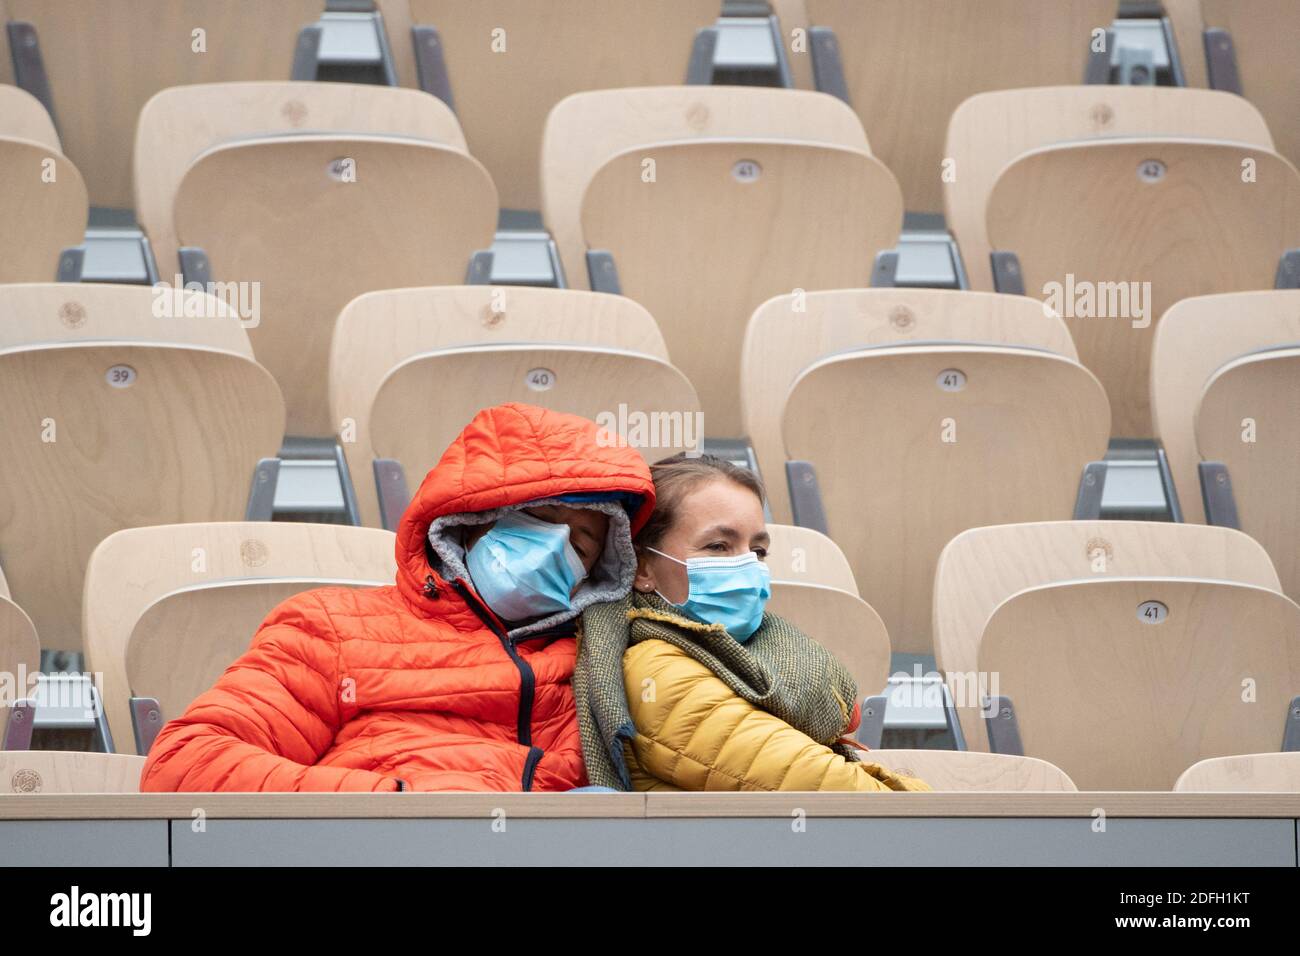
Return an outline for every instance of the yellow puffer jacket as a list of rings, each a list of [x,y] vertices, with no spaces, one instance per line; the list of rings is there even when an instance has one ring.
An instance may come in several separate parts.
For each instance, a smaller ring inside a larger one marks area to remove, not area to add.
[[[851,762],[778,718],[738,696],[706,666],[666,641],[646,640],[629,647],[622,662],[628,704],[637,731],[635,739],[624,743],[624,753],[633,788],[638,791],[664,790],[715,791],[844,791],[931,790],[926,783],[868,762]]]

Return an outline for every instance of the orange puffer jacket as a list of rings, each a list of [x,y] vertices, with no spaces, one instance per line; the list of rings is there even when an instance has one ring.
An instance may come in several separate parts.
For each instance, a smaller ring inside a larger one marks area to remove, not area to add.
[[[654,492],[648,469],[636,450],[602,441],[592,421],[523,405],[506,405],[481,411],[429,472],[402,519],[396,540],[398,570],[395,586],[367,589],[326,588],[299,594],[277,607],[262,624],[247,652],[158,735],[142,773],[141,791],[385,791],[398,789],[399,778],[411,790],[508,791],[560,791],[587,784],[571,682],[575,662],[574,617],[553,627],[509,630],[480,601],[460,561],[442,559],[441,542],[427,546],[430,525],[475,523],[463,517],[563,495],[620,500],[618,529],[620,548],[605,547],[631,555],[630,538],[653,510]],[[630,587],[631,569],[618,572]]]

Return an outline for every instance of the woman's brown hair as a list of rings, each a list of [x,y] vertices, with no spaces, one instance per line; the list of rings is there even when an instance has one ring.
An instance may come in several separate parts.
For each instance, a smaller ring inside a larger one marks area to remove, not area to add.
[[[657,547],[674,524],[681,502],[686,495],[703,483],[721,478],[727,479],[753,492],[762,504],[765,500],[765,491],[760,478],[753,471],[716,456],[705,454],[689,457],[683,452],[650,465],[651,476],[655,487],[656,503],[652,515],[634,539],[636,547]]]

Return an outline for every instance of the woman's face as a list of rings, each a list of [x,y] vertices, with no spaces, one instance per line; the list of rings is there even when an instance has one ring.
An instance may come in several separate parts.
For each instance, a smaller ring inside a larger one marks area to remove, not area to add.
[[[685,494],[678,506],[675,520],[655,549],[683,562],[694,557],[717,557],[738,556],[752,550],[765,560],[770,539],[766,529],[760,500],[752,491],[723,476],[696,486]],[[669,601],[676,604],[684,603],[688,594],[687,568],[654,552],[642,549],[634,586],[639,592],[650,593],[656,590]]]

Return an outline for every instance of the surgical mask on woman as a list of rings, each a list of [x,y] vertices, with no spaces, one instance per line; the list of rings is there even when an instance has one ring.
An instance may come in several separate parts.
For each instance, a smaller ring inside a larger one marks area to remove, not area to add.
[[[692,618],[705,624],[722,624],[733,638],[742,643],[748,640],[760,626],[766,602],[770,597],[770,570],[751,550],[742,555],[719,557],[693,557],[683,561],[654,548],[646,549],[686,567],[688,584],[687,599],[681,604],[674,604],[656,589],[655,593]]]
[[[570,609],[573,590],[588,576],[583,562],[569,542],[569,525],[545,521],[516,510],[500,518],[467,552],[466,562],[473,584],[479,595],[497,616],[508,621],[520,621]]]

